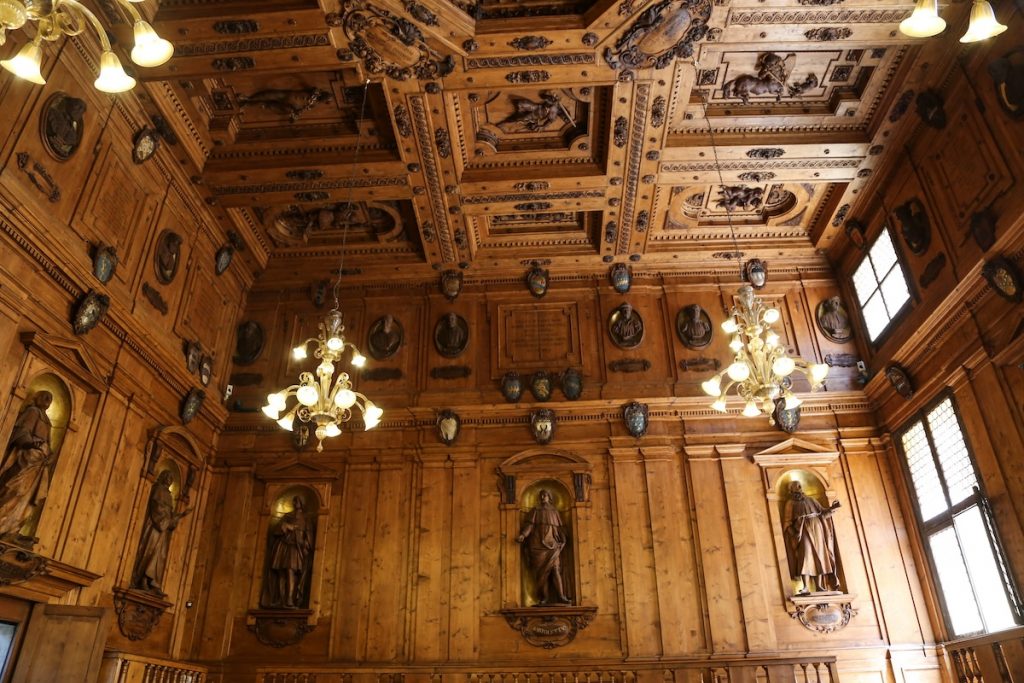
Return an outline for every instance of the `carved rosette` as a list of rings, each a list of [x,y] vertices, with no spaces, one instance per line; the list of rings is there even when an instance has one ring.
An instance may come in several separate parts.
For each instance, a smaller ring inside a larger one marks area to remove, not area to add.
[[[450,56],[442,56],[427,44],[421,31],[415,24],[384,9],[376,7],[362,0],[347,0],[344,7],[342,26],[352,52],[361,59],[368,73],[383,75],[396,80],[422,79],[426,80],[443,77],[454,70],[454,59]]]
[[[315,624],[309,623],[313,611],[306,609],[279,609],[275,610],[250,610],[248,614],[247,627],[262,644],[277,648],[282,648],[297,644],[309,633],[314,630]]]
[[[597,608],[593,606],[567,606],[563,607],[537,607],[505,609],[500,611],[511,628],[519,632],[527,643],[533,646],[550,649],[566,645],[574,640],[578,632],[586,628],[594,619]]]
[[[806,596],[796,596],[789,598],[795,609],[789,614],[792,618],[796,619],[806,628],[817,633],[828,634],[843,629],[857,613],[851,602],[853,596],[845,594],[823,595],[810,594]]]
[[[156,628],[163,613],[170,607],[171,603],[161,599],[154,594],[139,590],[115,588],[114,593],[114,607],[117,614],[119,628],[122,634],[130,640],[135,641],[144,639]]]
[[[46,570],[48,561],[45,557],[36,554],[25,548],[7,543],[0,542],[0,586],[8,586],[25,582],[41,574]]]

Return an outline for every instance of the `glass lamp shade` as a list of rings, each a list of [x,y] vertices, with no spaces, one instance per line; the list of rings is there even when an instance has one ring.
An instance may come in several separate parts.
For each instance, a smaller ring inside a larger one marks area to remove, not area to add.
[[[364,411],[364,419],[365,429],[368,430],[372,429],[379,425],[381,419],[384,411],[370,401],[367,401]]]
[[[791,374],[795,369],[795,363],[793,359],[787,356],[781,356],[773,362],[772,369],[773,373],[781,377],[785,377]]]
[[[977,42],[1000,34],[1007,30],[1007,26],[999,23],[990,4],[985,0],[975,0],[972,6],[968,31],[958,40],[963,43]]]
[[[365,365],[367,359],[360,353],[357,350],[353,355],[351,359],[351,364],[359,369]]]
[[[15,0],[0,0],[0,27],[10,30],[16,30],[22,27],[25,23],[27,19],[27,14],[26,9],[22,3]]]
[[[137,21],[134,26],[134,35],[135,45],[131,53],[131,58],[134,63],[144,67],[156,67],[165,63],[173,56],[174,48],[170,42],[160,37],[149,23],[145,21]]]
[[[725,319],[721,325],[723,331],[728,334],[732,334],[738,331],[739,327],[737,323],[734,318],[730,317]]]
[[[339,337],[331,337],[327,339],[326,344],[329,350],[337,352],[342,349],[344,345],[344,341]]]
[[[278,425],[282,428],[288,431],[292,431],[293,427],[294,416],[294,412],[290,412],[278,420],[277,421]]]
[[[773,324],[780,319],[780,313],[778,309],[772,308],[768,308],[764,313],[763,318],[765,322],[769,324]]]
[[[286,398],[284,394],[280,392],[272,393],[267,395],[267,406],[275,409],[279,412],[286,407]]]
[[[757,417],[761,412],[756,403],[752,401],[748,401],[745,406],[741,414],[746,417]]]
[[[36,84],[42,85],[46,82],[41,74],[42,50],[39,44],[34,42],[25,45],[12,59],[0,61],[0,66],[18,77]]]
[[[730,340],[729,347],[733,352],[737,352],[741,350],[743,346],[742,341],[738,335],[736,335]]]
[[[723,413],[727,412],[726,404],[726,400],[724,396],[719,396],[711,405],[712,408],[717,411]]]
[[[347,409],[352,407],[355,403],[357,399],[356,394],[349,389],[340,389],[335,395],[334,401],[336,406],[341,409]]]
[[[297,400],[303,405],[309,407],[316,405],[319,398],[319,393],[316,387],[312,385],[304,385],[299,388],[296,393]]]
[[[292,355],[295,360],[303,360],[307,358],[308,354],[305,345],[295,347],[292,351]]]
[[[720,378],[716,376],[702,383],[702,390],[708,395],[714,397],[720,396],[721,394]]]
[[[945,29],[946,22],[938,16],[938,0],[918,0],[911,16],[903,20],[899,26],[900,32],[910,37],[924,38],[936,35]]]
[[[324,433],[326,437],[338,437],[341,433],[341,429],[335,422],[331,422],[326,425],[324,429]]]
[[[275,407],[269,404],[262,407],[261,410],[266,416],[275,421],[279,419],[279,415],[280,411]]]
[[[825,380],[829,371],[829,366],[825,364],[815,364],[810,366],[810,372],[812,380],[815,384],[819,384]]]
[[[95,87],[102,92],[117,93],[128,91],[135,87],[137,81],[125,72],[117,56],[111,51],[106,51],[101,55],[100,66],[100,74],[94,83]]]
[[[750,369],[748,365],[740,361],[737,361],[730,365],[727,371],[729,378],[736,382],[743,382],[750,376]]]
[[[784,398],[785,398],[785,402],[784,407],[785,410],[792,410],[800,406],[804,402],[795,395],[791,393],[787,393]]]

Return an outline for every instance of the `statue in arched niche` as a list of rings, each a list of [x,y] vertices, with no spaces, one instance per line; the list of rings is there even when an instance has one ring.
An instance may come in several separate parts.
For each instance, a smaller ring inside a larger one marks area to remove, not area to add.
[[[17,540],[21,529],[33,518],[37,509],[42,507],[48,493],[51,466],[54,458],[51,441],[51,422],[46,412],[54,400],[50,391],[41,390],[37,392],[19,413],[7,446],[3,463],[0,467],[0,537]]]
[[[307,606],[314,545],[314,532],[312,521],[306,517],[304,498],[297,495],[292,498],[292,510],[283,515],[275,526],[271,527],[268,538],[267,561],[261,603],[264,608],[302,609]]]
[[[802,580],[801,594],[811,594],[811,579],[814,578],[815,592],[840,591],[834,527],[831,516],[841,506],[838,500],[830,506],[825,507],[812,497],[805,493],[800,481],[790,481],[787,489],[789,497],[784,506],[784,523],[790,562],[790,576]]]
[[[171,489],[175,476],[168,470],[164,470],[158,476],[156,481],[152,486],[131,583],[133,588],[164,596],[163,583],[172,535],[181,520],[191,512],[191,508],[176,513],[176,502],[172,494]]]
[[[552,495],[547,489],[540,489],[538,496],[538,504],[526,514],[520,533],[516,539],[517,543],[523,544],[526,559],[536,587],[536,595],[532,596],[538,605],[571,605],[571,600],[567,597],[561,569],[561,559],[568,540],[568,534],[558,509],[555,507]]]

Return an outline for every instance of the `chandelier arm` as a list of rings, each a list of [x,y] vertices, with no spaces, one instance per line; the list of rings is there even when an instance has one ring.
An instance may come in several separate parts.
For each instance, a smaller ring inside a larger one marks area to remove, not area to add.
[[[103,51],[108,52],[113,51],[105,30],[97,17],[85,6],[76,0],[58,0],[54,7],[54,15],[63,7],[69,7],[77,10],[82,14],[97,33]],[[66,30],[62,27],[61,31],[67,35],[77,35],[80,31],[73,32]]]

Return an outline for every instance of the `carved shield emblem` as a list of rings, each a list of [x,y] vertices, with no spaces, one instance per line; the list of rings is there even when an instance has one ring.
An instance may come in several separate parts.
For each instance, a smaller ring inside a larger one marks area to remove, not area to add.
[[[320,280],[312,285],[310,291],[310,297],[313,304],[318,309],[323,307],[326,301],[329,284],[327,280]]]
[[[554,412],[549,409],[542,409],[531,412],[530,417],[530,423],[531,431],[535,440],[541,444],[547,444],[552,440],[555,429],[556,422]]]
[[[1004,111],[1013,118],[1018,119],[1024,118],[1024,45],[1014,49],[989,64],[987,70],[992,79],[995,90],[997,100]]]
[[[305,449],[309,443],[311,434],[311,429],[309,423],[296,421],[293,426],[292,437],[292,442],[293,448],[297,451],[301,451]]]
[[[187,343],[185,352],[186,366],[187,371],[193,374],[198,371],[202,358],[202,349],[199,341],[191,341]]]
[[[623,407],[623,416],[628,432],[635,438],[640,438],[647,434],[648,425],[649,407],[645,404],[634,401],[627,404]]]
[[[900,365],[893,363],[888,366],[885,371],[886,376],[896,392],[905,399],[910,399],[914,393],[914,387],[911,378],[905,369]]]
[[[106,284],[111,280],[115,272],[118,261],[115,248],[101,243],[95,246],[93,254],[93,274],[101,283]]]
[[[612,266],[609,272],[609,279],[612,286],[615,291],[620,294],[624,294],[630,291],[632,279],[631,271],[627,265],[623,263],[619,263]]]
[[[750,259],[744,265],[744,276],[754,289],[761,289],[766,285],[767,279],[767,263],[760,259]]]
[[[921,255],[925,253],[930,245],[931,233],[929,219],[921,200],[914,198],[894,208],[894,213],[900,225],[900,229],[906,243],[911,252],[917,255]]]
[[[537,298],[541,298],[546,294],[548,287],[549,272],[545,269],[535,266],[527,273],[526,280],[527,287],[531,294]]]
[[[463,281],[463,272],[455,270],[446,270],[441,273],[440,280],[440,288],[443,295],[450,301],[454,301],[461,292]]]
[[[193,388],[189,392],[183,401],[180,416],[183,424],[188,424],[200,411],[206,395],[205,392],[199,389]]]
[[[109,309],[110,301],[109,297],[91,290],[84,296],[76,307],[73,316],[73,329],[75,334],[80,335],[87,333],[99,324]]]
[[[777,427],[783,431],[792,434],[798,430],[801,414],[800,406],[790,409],[785,409],[785,399],[779,398],[774,401],[775,407],[772,416],[772,420]]]
[[[217,252],[215,258],[215,272],[217,275],[221,275],[227,270],[231,263],[235,252],[235,247],[232,245],[223,245]]]
[[[209,355],[204,355],[201,360],[198,369],[200,381],[204,387],[209,385],[212,379],[213,365],[213,358]]]
[[[569,400],[576,400],[581,396],[583,388],[583,378],[581,372],[574,368],[569,368],[562,373],[561,378],[561,386],[564,396]]]
[[[532,375],[530,386],[531,392],[536,400],[540,402],[546,402],[551,398],[553,381],[550,374],[544,371],[538,371]]]
[[[439,412],[436,422],[437,433],[440,441],[446,445],[451,445],[457,439],[461,429],[461,421],[458,415],[453,411],[447,409]]]
[[[136,135],[133,141],[132,159],[135,164],[141,164],[147,161],[154,156],[159,148],[160,142],[160,134],[154,129],[147,127],[139,131]]]
[[[501,392],[507,402],[517,402],[520,398],[522,394],[523,388],[522,382],[517,372],[508,372],[502,377],[501,384]]]
[[[237,328],[235,362],[239,365],[247,365],[253,363],[262,353],[265,338],[263,328],[259,323],[250,320],[240,323]]]
[[[999,257],[986,262],[982,270],[982,275],[997,294],[1013,302],[1020,302],[1022,298],[1022,292],[1019,274],[1015,266],[1005,258]]]
[[[695,43],[704,38],[708,30],[707,22],[711,16],[712,6],[711,0],[663,0],[650,6],[638,16],[612,47],[606,48],[602,56],[612,69],[629,68],[635,69],[652,67],[658,69],[669,66],[678,57],[686,58],[693,54]]]

